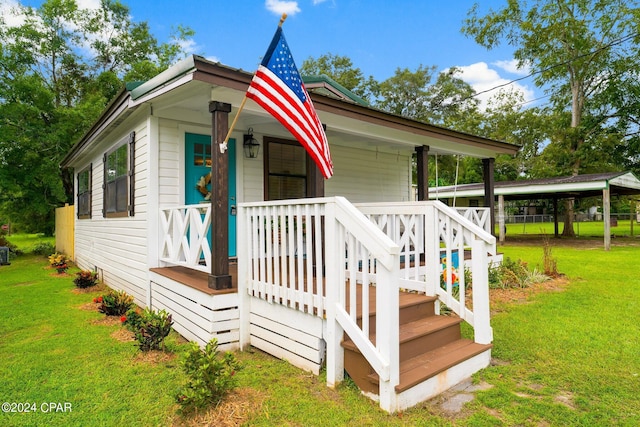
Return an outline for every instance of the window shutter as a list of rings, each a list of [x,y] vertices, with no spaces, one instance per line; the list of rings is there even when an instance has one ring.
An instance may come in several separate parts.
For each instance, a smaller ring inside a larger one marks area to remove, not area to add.
[[[129,173],[129,204],[128,208],[129,216],[134,216],[135,214],[134,204],[135,200],[135,131],[132,131],[129,135]]]

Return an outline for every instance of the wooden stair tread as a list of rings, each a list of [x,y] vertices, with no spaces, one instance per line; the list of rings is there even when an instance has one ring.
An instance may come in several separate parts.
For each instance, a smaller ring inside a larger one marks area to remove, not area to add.
[[[400,291],[399,296],[399,310],[418,305],[431,303],[437,301],[438,298],[434,296],[428,296],[423,294],[419,294],[411,292]],[[369,314],[371,316],[376,314],[376,297],[377,297],[374,286],[370,291]],[[357,301],[357,319],[362,319],[362,311],[360,306],[361,298],[360,290],[358,290]],[[349,308],[349,294],[347,294],[347,300],[346,307]]]
[[[476,343],[467,339],[461,339],[420,355],[401,363],[400,366],[400,382],[396,387],[396,392],[402,392],[450,368],[492,348],[492,344],[485,345]],[[371,381],[377,384],[378,380],[377,374],[371,374],[369,377]]]
[[[415,339],[418,337],[424,336],[455,325],[459,325],[462,321],[459,317],[449,316],[429,316],[429,317],[400,325],[399,338],[400,345]],[[350,338],[345,338],[342,343],[343,348],[358,352],[360,352]],[[370,336],[371,341],[375,343],[376,334],[372,333]]]

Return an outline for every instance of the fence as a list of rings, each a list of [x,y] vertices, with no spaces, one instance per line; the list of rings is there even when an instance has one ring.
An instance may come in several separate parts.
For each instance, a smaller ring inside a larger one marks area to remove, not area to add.
[[[75,225],[74,206],[66,204],[64,207],[56,208],[55,215],[55,241],[56,251],[64,254],[75,262],[74,234],[74,223]]]

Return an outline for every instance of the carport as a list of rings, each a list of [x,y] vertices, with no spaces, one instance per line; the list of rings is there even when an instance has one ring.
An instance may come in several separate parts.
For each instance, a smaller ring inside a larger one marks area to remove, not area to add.
[[[611,172],[607,173],[587,174],[582,175],[528,180],[494,182],[494,192],[498,202],[499,242],[505,242],[505,224],[504,205],[505,201],[516,200],[528,200],[549,199],[553,200],[554,230],[555,236],[558,237],[558,200],[573,198],[578,199],[593,197],[601,197],[604,225],[604,244],[605,250],[609,250],[611,241],[611,219],[610,202],[612,196],[640,195],[640,180],[631,172]],[[456,200],[467,199],[475,199],[484,197],[484,183],[479,183],[435,188],[431,188],[428,198],[446,200],[451,206]]]

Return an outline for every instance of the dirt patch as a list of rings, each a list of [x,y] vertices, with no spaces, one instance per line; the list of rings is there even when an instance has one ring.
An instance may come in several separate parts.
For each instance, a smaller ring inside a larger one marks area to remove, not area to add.
[[[101,283],[86,288],[82,288],[74,287],[71,291],[72,293],[77,294],[84,294],[103,291],[106,289],[106,285],[105,285]]]
[[[569,280],[565,277],[561,277],[537,284],[525,288],[493,289],[490,289],[490,298],[491,306],[497,311],[506,304],[514,304],[525,303],[534,295],[541,293],[556,292],[562,291],[569,285]]]
[[[130,331],[126,329],[122,328],[115,331],[109,335],[118,341],[123,342],[131,342],[135,341],[135,339],[134,334]]]
[[[104,325],[108,326],[117,325],[121,323],[119,317],[115,316],[106,316],[99,319],[95,319],[90,322],[91,324],[100,325]]]
[[[155,364],[164,363],[174,360],[178,356],[174,353],[154,350],[150,351],[142,352],[138,353],[134,359],[134,362]],[[131,334],[132,338],[132,342],[136,338],[133,338],[133,334]]]
[[[67,278],[74,277],[70,274],[65,272],[63,273],[53,272],[48,275],[51,277],[63,278]]]
[[[79,306],[77,308],[83,311],[97,311],[97,304],[93,303],[86,303]]]
[[[186,416],[175,418],[173,424],[174,427],[216,426],[227,427],[244,425],[251,419],[253,415],[262,411],[266,395],[252,388],[243,388],[235,390],[228,395],[223,402],[207,411]]]

